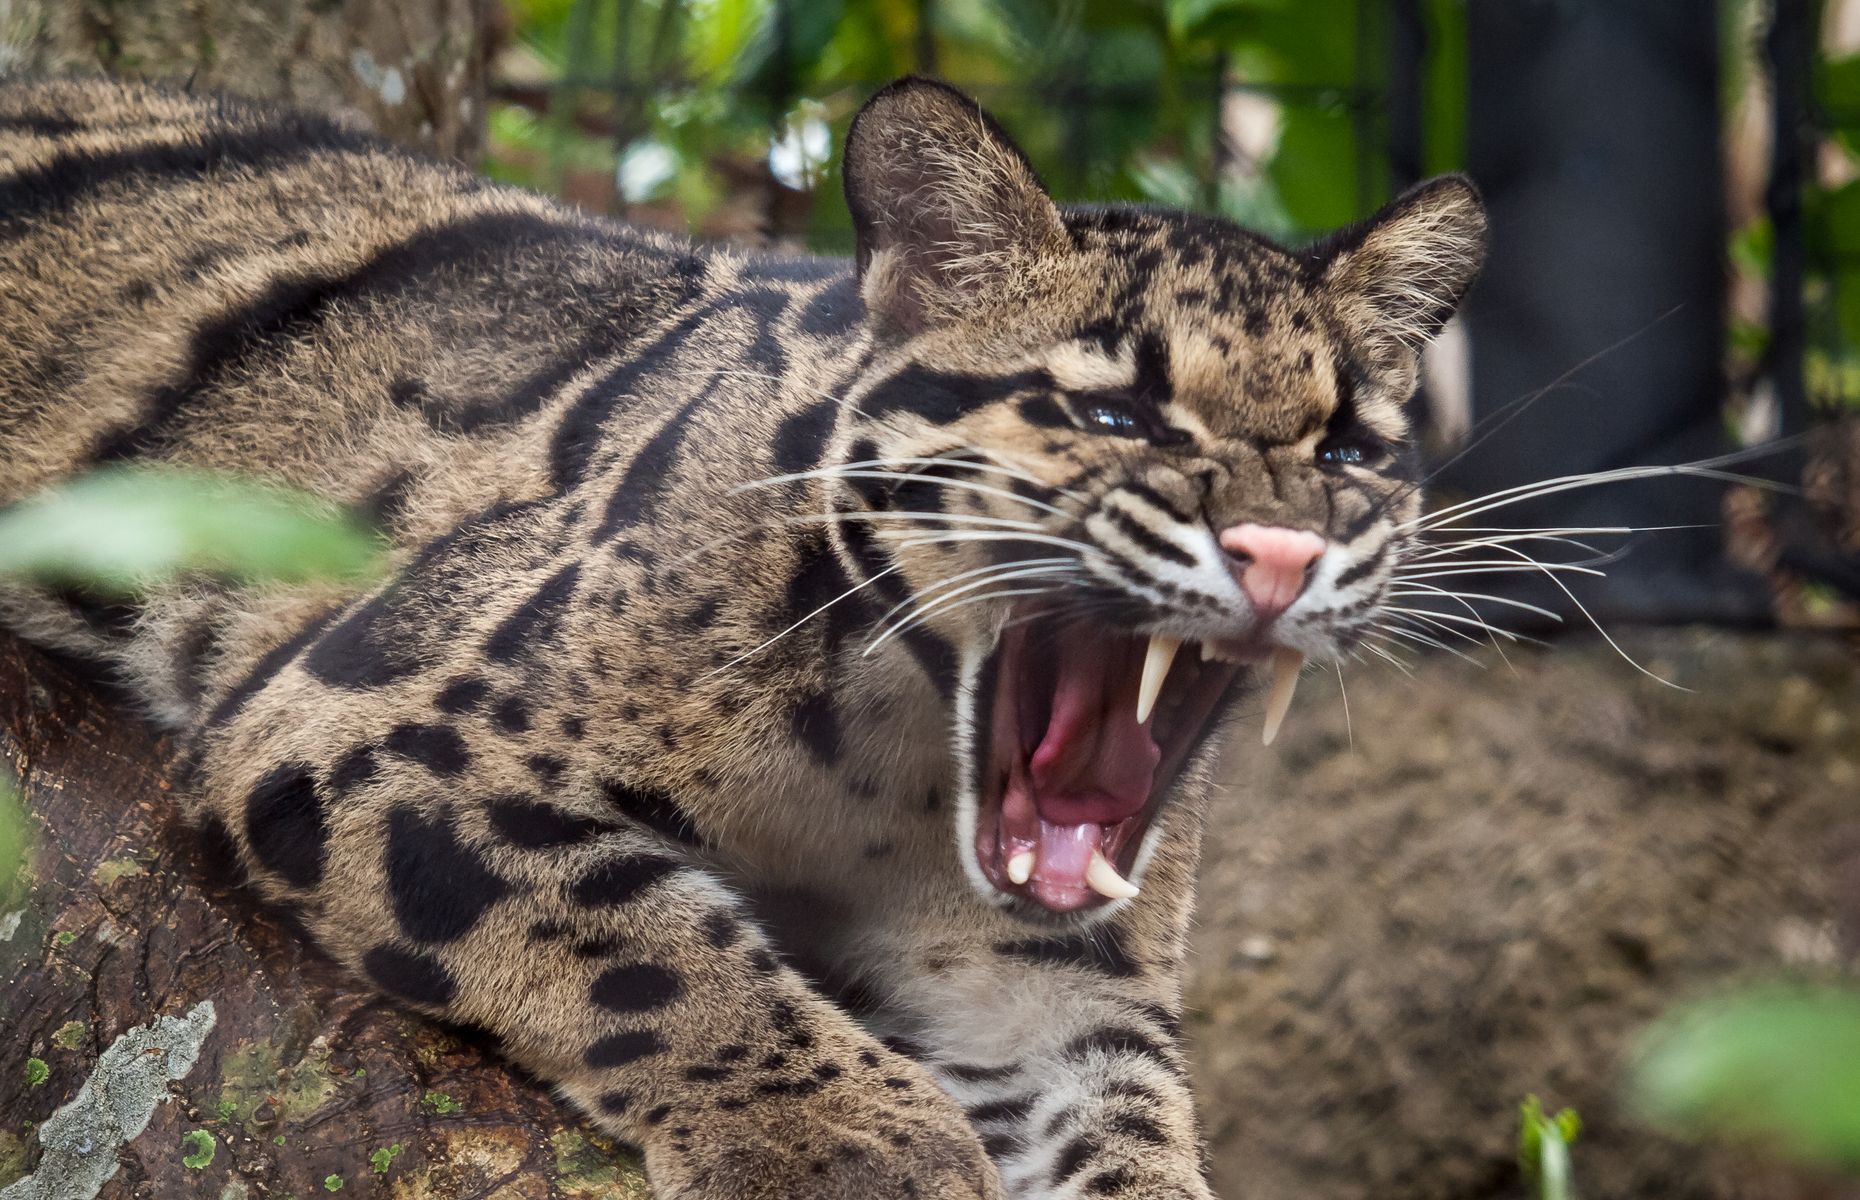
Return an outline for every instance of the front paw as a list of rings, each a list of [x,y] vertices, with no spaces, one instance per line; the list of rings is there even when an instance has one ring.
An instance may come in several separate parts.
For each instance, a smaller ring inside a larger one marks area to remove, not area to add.
[[[647,1147],[647,1166],[657,1195],[668,1200],[1003,1200],[998,1176],[970,1125],[925,1074],[899,1059],[868,1078],[816,1081],[750,1097],[741,1107],[726,1111],[717,1108],[665,1116],[669,1129]]]

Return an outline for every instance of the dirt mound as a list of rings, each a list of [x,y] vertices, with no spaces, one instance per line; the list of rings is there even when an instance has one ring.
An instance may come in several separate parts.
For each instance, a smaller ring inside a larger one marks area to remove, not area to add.
[[[1760,974],[1827,975],[1860,965],[1860,656],[1839,639],[1678,631],[1638,635],[1624,643],[1651,670],[1693,690],[1676,691],[1640,675],[1600,642],[1571,641],[1479,667],[1442,656],[1418,664],[1411,679],[1378,662],[1346,673],[1354,749],[1334,678],[1308,678],[1279,747],[1238,746],[1227,769],[1232,788],[1211,819],[1191,1020],[1219,1195],[1299,1198],[1523,1196],[1513,1157],[1517,1103],[1529,1092],[1579,1109],[1587,1126],[1575,1154],[1584,1197],[1771,1197],[1843,1195],[1831,1185],[1723,1154],[1702,1154],[1633,1125],[1615,1099],[1633,1033],[1673,1001],[1725,980]]]

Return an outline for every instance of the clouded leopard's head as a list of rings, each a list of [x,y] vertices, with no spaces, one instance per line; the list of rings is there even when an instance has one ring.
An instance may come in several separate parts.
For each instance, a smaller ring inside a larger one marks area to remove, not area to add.
[[[973,883],[987,898],[1030,915],[1094,912],[1135,893],[1177,780],[1209,740],[1243,676],[1266,683],[1269,738],[1302,663],[1344,653],[1375,618],[1420,499],[1403,407],[1416,386],[1419,351],[1454,309],[1481,262],[1486,224],[1478,193],[1464,178],[1442,178],[1410,190],[1370,220],[1303,250],[1286,250],[1220,219],[1146,208],[1055,206],[1016,147],[974,103],[943,85],[909,79],[880,92],[858,115],[846,142],[844,175],[874,356],[850,392],[834,443],[838,547],[898,602],[874,635],[959,661],[954,740],[965,792],[956,806],[958,851]]]

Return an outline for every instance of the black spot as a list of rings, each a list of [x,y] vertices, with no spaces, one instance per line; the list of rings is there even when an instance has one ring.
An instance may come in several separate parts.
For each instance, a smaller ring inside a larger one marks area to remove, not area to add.
[[[832,400],[823,400],[786,417],[777,426],[772,447],[773,463],[776,474],[792,474],[810,469],[818,462],[828,443],[839,406]]]
[[[981,1123],[996,1121],[1018,1121],[1024,1119],[1031,1110],[1037,1099],[1036,1095],[1028,1094],[987,1102],[966,1111],[972,1122]]]
[[[461,843],[451,825],[442,818],[430,818],[408,807],[396,807],[388,814],[387,879],[390,896],[398,923],[410,938],[427,944],[444,944],[465,936],[490,907],[510,891],[507,884],[487,868],[479,856]]]
[[[263,867],[298,889],[317,887],[323,873],[328,832],[324,808],[316,791],[310,767],[290,762],[271,769],[252,789],[245,804],[246,834],[254,856]]]
[[[613,957],[625,946],[624,940],[617,934],[609,934],[580,940],[571,949],[576,957],[586,959],[603,959]]]
[[[379,766],[371,746],[363,745],[350,750],[332,769],[328,781],[333,791],[340,797],[345,797],[374,780],[379,775]]]
[[[217,879],[237,879],[242,871],[242,863],[238,845],[227,825],[217,816],[207,814],[194,829],[197,852],[205,875]]]
[[[439,694],[434,703],[437,708],[449,714],[458,715],[477,709],[487,698],[491,690],[489,683],[479,677],[467,676],[453,680]]]
[[[648,1111],[645,1115],[646,1122],[651,1125],[657,1125],[663,1122],[670,1114],[672,1110],[671,1106],[662,1104]]]
[[[548,641],[555,633],[579,576],[579,565],[572,563],[555,572],[538,590],[496,628],[486,643],[486,653],[493,661],[506,662],[515,660],[534,644]]]
[[[528,756],[525,761],[528,767],[541,783],[552,787],[558,785],[567,768],[566,761],[558,756],[539,753]]]
[[[455,984],[450,974],[438,960],[426,954],[405,951],[383,944],[368,951],[363,960],[363,968],[370,979],[385,992],[416,1003],[442,1007],[450,1003],[455,992]]]
[[[1017,1135],[1008,1133],[996,1133],[985,1136],[981,1142],[984,1152],[992,1159],[1001,1159],[1019,1149],[1022,1142]]]
[[[839,757],[841,746],[841,733],[837,714],[831,697],[824,693],[815,693],[805,697],[795,705],[791,718],[794,734],[805,744],[815,761],[823,765],[831,765]]]
[[[1119,1112],[1106,1121],[1106,1127],[1113,1132],[1153,1145],[1166,1145],[1167,1137],[1155,1122],[1143,1114],[1134,1112]]]
[[[728,1080],[734,1074],[728,1067],[712,1066],[694,1066],[687,1069],[684,1074],[685,1079],[693,1082],[714,1083]]]
[[[722,598],[714,595],[705,597],[692,609],[683,616],[683,624],[688,630],[695,631],[707,628],[713,624],[722,605]]]
[[[596,820],[521,796],[507,796],[494,799],[488,805],[490,823],[499,836],[514,845],[534,849],[565,846],[585,841],[603,832],[606,827]]]
[[[632,1096],[628,1093],[617,1091],[610,1091],[602,1094],[598,1099],[597,1104],[603,1112],[618,1115],[623,1114],[628,1108],[632,1101]]]
[[[507,733],[519,733],[527,731],[531,725],[531,717],[529,707],[521,698],[512,696],[501,701],[492,709],[491,719],[498,728]]]
[[[784,629],[816,614],[817,618],[798,631],[820,628],[829,651],[843,643],[850,633],[869,624],[872,615],[866,608],[863,593],[856,592],[824,534],[814,534],[798,545],[798,560],[788,581],[786,603],[780,625],[769,631]]]
[[[616,781],[606,780],[601,783],[604,797],[622,814],[659,834],[689,846],[702,847],[708,844],[698,831],[693,818],[667,793],[656,789],[638,788]]]
[[[597,977],[589,992],[593,1003],[613,1011],[631,1013],[654,1011],[675,1001],[683,991],[682,978],[674,971],[653,963],[639,963],[610,968]]]
[[[649,1030],[639,1030],[610,1035],[594,1043],[585,1056],[586,1065],[595,1069],[614,1069],[659,1054],[664,1048],[657,1034]]]
[[[449,726],[412,723],[403,723],[390,731],[383,744],[388,751],[425,767],[436,775],[451,777],[462,774],[470,762],[470,756],[460,735]]]
[[[1128,1167],[1119,1166],[1093,1175],[1085,1181],[1082,1187],[1083,1194],[1092,1196],[1111,1195],[1132,1185],[1135,1177]]]
[[[746,1045],[739,1043],[733,1043],[720,1048],[714,1057],[717,1062],[726,1064],[738,1062],[749,1054],[749,1049]]]
[[[938,1064],[938,1070],[960,1081],[976,1083],[1002,1081],[1018,1074],[1020,1067],[1016,1064],[990,1066],[950,1063],[952,1064]]]
[[[1081,1169],[1088,1160],[1099,1153],[1103,1147],[1088,1135],[1079,1135],[1066,1144],[1055,1162],[1053,1180],[1055,1185],[1063,1184]]]
[[[582,718],[569,716],[561,718],[559,727],[564,736],[572,740],[579,740],[585,735],[585,724]]]
[[[1045,966],[1066,966],[1082,968],[1118,977],[1132,977],[1139,973],[1139,964],[1128,954],[1122,933],[1113,926],[1078,934],[1030,939],[997,944],[995,950],[1001,955]]]
[[[811,299],[803,309],[797,321],[797,329],[812,336],[829,337],[843,334],[852,329],[864,316],[863,302],[853,277],[849,274],[821,291]]]
[[[1181,1068],[1163,1045],[1141,1031],[1126,1027],[1103,1027],[1072,1040],[1064,1049],[1064,1055],[1069,1058],[1078,1058],[1094,1052],[1115,1056],[1127,1056],[1148,1058],[1178,1073]]]
[[[742,926],[732,916],[723,912],[713,912],[705,918],[703,927],[706,939],[712,946],[721,949],[734,944],[742,935]]]
[[[656,855],[642,855],[611,860],[596,867],[580,878],[573,886],[571,894],[576,903],[589,907],[618,905],[631,900],[642,891],[679,869],[680,864],[672,859]]]
[[[429,627],[432,601],[452,594],[458,577],[473,569],[468,551],[505,531],[513,520],[536,508],[537,502],[499,502],[465,519],[444,536],[427,544],[391,585],[366,602],[317,639],[304,658],[304,668],[328,686],[346,689],[373,689],[410,676],[428,667],[436,641]]]

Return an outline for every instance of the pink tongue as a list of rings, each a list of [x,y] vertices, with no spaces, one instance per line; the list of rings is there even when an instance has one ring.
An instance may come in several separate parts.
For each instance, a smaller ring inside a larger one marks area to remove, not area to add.
[[[1047,727],[1028,759],[1013,761],[1002,795],[1002,861],[1031,848],[1037,861],[1026,889],[1043,906],[1062,913],[1082,907],[1098,898],[1084,878],[1093,854],[1103,846],[1107,828],[1143,811],[1161,754],[1146,727],[1135,722],[1135,666],[1128,651],[1112,651],[1083,637],[1065,636],[1056,648],[1057,678]]]
[[[1113,824],[1138,814],[1146,804],[1161,753],[1146,727],[1135,719],[1137,671],[1111,669],[1131,666],[1128,652],[1108,654],[1104,643],[1069,635],[1057,649],[1057,676],[1048,727],[1028,762],[1035,805],[1042,819],[1065,826],[1084,823]]]

